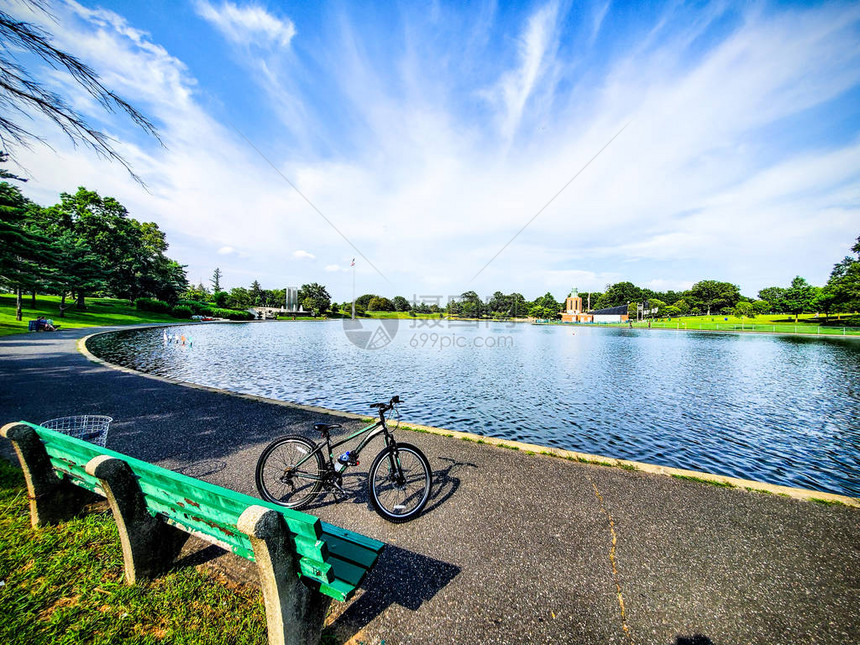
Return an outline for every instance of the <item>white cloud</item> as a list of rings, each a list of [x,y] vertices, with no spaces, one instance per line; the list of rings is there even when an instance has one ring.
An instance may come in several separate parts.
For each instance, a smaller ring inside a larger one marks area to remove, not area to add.
[[[298,259],[315,259],[316,257],[315,255],[309,252],[302,250],[296,250],[293,254],[294,257]]]
[[[196,0],[195,7],[199,15],[212,24],[226,38],[235,44],[245,46],[269,46],[288,47],[296,32],[295,24],[289,18],[279,18],[273,15],[260,6],[248,5],[241,7],[230,2],[224,2],[217,8],[206,0]]]
[[[220,248],[219,248],[217,252],[220,255],[230,255],[235,253],[235,249],[233,247],[229,246],[224,246]]]
[[[343,270],[340,266],[335,264],[332,264],[325,267],[325,271],[330,272],[335,272]]]

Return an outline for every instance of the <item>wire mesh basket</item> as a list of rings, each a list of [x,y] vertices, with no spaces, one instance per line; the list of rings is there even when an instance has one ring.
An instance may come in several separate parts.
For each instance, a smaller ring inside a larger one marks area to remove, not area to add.
[[[108,430],[113,417],[98,415],[79,415],[52,419],[41,423],[42,427],[60,432],[69,436],[87,441],[103,447],[105,446]]]

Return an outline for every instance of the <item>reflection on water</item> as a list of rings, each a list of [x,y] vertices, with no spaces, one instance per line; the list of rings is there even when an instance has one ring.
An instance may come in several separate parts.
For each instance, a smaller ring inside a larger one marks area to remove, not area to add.
[[[415,422],[591,453],[808,488],[860,496],[860,341],[846,340],[489,323],[476,326],[438,321],[435,328],[404,319],[392,343],[377,351],[362,350],[349,341],[338,321],[191,325],[171,329],[173,334],[187,336],[190,344],[165,343],[163,329],[124,331],[91,339],[90,350],[111,362],[176,379],[283,400],[369,414],[368,404],[398,394],[405,400],[404,417]]]

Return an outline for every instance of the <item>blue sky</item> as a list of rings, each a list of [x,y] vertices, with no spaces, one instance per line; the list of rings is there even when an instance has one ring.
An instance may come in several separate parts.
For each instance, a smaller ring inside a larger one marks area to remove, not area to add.
[[[109,85],[156,121],[166,145],[163,149],[121,118],[111,117],[56,72],[39,73],[111,134],[148,186],[147,193],[120,168],[72,145],[46,123],[33,123],[53,146],[16,151],[16,157],[32,178],[24,192],[44,205],[81,185],[121,200],[137,219],[157,222],[168,235],[171,256],[188,266],[190,280],[207,282],[217,265],[227,286],[246,286],[257,278],[266,289],[321,281],[338,302],[352,298],[351,258],[356,257],[357,292],[415,296],[521,291],[528,299],[550,290],[560,299],[572,287],[593,291],[623,279],[657,289],[682,289],[706,277],[734,282],[753,297],[762,286],[787,285],[797,273],[821,285],[860,232],[860,7],[856,3],[406,3],[157,1],[58,3],[52,20],[17,8],[16,15],[45,24],[60,45],[92,65]]]

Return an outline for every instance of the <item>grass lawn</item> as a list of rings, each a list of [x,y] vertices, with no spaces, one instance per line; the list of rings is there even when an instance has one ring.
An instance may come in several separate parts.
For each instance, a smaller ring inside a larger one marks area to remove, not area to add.
[[[53,319],[55,324],[62,325],[60,329],[112,325],[122,325],[155,322],[169,322],[178,323],[185,322],[166,314],[161,314],[139,311],[126,300],[110,298],[95,298],[87,299],[87,311],[81,312],[71,307],[66,309],[64,318],[59,315],[60,298],[56,296],[37,296],[35,309],[31,305],[31,298],[27,297],[23,299],[22,322],[15,321],[15,296],[10,294],[0,294],[0,335],[27,333],[28,321],[42,316],[49,319]]]
[[[0,458],[0,617],[0,641],[10,643],[46,644],[59,643],[155,643],[159,642],[196,643],[265,643],[267,637],[265,614],[260,591],[233,583],[228,586],[206,573],[190,567],[175,570],[151,582],[128,586],[123,582],[123,560],[116,527],[110,512],[92,512],[58,525],[33,530],[30,525],[28,501],[22,472]]]
[[[856,335],[860,334],[860,329],[849,322],[850,314],[833,315],[826,324],[823,316],[816,318],[814,314],[800,315],[796,323],[793,316],[781,315],[764,315],[753,318],[741,318],[733,316],[716,315],[708,316],[692,316],[651,321],[651,327],[658,328],[723,331],[742,331],[778,333]],[[648,327],[648,321],[633,322],[634,327]]]

